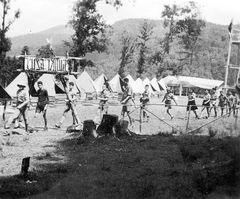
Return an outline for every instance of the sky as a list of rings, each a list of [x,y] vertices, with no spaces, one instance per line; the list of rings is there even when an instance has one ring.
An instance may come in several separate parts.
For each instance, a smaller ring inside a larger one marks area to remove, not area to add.
[[[9,16],[13,15],[15,10],[20,9],[21,13],[20,18],[15,21],[7,35],[9,36],[15,36],[25,34],[29,34],[50,28],[54,26],[67,24],[71,17],[71,13],[75,0],[11,0],[11,12]],[[116,9],[109,5],[102,3],[98,4],[98,9],[107,23],[112,24],[117,21],[129,18],[138,18],[161,19],[161,13],[165,4],[170,4],[175,3],[180,5],[186,3],[186,0],[123,0],[123,6],[116,10]],[[240,23],[240,0],[192,0],[198,3],[201,13],[202,18],[209,22],[226,25],[229,24],[232,18],[234,19],[234,23]],[[1,9],[0,13],[2,13]]]

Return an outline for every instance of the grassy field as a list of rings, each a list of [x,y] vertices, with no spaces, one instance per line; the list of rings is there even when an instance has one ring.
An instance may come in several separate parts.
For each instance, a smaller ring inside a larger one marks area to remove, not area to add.
[[[201,136],[179,136],[165,135],[172,132],[172,128],[162,122],[152,115],[149,122],[141,123],[142,131],[139,130],[139,108],[131,115],[135,119],[133,131],[139,134],[131,137],[124,137],[119,140],[109,137],[104,137],[97,140],[89,139],[82,143],[78,140],[78,134],[65,134],[66,127],[72,122],[70,112],[61,130],[53,129],[54,125],[59,119],[64,109],[63,103],[50,107],[48,111],[49,127],[49,132],[42,131],[43,123],[41,114],[37,118],[33,118],[34,110],[29,111],[30,125],[35,127],[40,131],[27,135],[17,135],[3,136],[4,144],[1,151],[0,168],[0,198],[20,198],[24,197],[39,198],[238,198],[240,159],[240,146],[239,138],[228,137],[235,133],[234,126],[235,121],[233,117],[222,118],[198,131],[199,134],[208,134],[216,131],[218,139]],[[164,106],[151,105],[148,110],[160,118],[165,118],[166,122],[177,128],[182,132],[186,132],[185,108],[173,107],[172,111],[175,117],[172,121],[166,116]],[[90,103],[78,103],[78,109],[81,120],[92,119],[96,116],[97,102]],[[24,177],[19,176],[22,158],[31,156],[30,176]],[[197,120],[191,113],[189,125],[189,130],[196,128],[215,118]],[[229,162],[231,170],[221,166],[215,174],[201,169],[211,165],[221,165]],[[120,115],[121,106],[111,106],[108,113]],[[186,98],[178,98],[179,104],[186,104]],[[155,98],[151,103],[156,104],[162,100]],[[4,133],[2,120],[0,123],[0,131]],[[197,104],[201,104],[200,98]],[[238,133],[240,128],[237,125]]]

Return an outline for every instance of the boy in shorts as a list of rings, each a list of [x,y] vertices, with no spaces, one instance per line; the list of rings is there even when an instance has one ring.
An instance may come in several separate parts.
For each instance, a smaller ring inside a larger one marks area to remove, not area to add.
[[[35,118],[37,113],[41,113],[41,112],[43,113],[44,125],[44,131],[47,131],[48,129],[47,125],[47,121],[46,114],[49,102],[49,100],[48,91],[43,88],[43,84],[42,81],[38,81],[37,83],[39,90],[38,88],[37,94],[38,100],[36,109],[35,114]]]

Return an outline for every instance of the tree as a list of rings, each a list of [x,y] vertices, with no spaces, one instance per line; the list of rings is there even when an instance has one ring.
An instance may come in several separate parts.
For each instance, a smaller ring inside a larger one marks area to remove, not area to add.
[[[53,49],[52,49],[50,44],[46,44],[48,45],[41,46],[38,50],[37,57],[44,58],[51,58],[55,56]]]
[[[170,50],[170,45],[173,41],[174,37],[175,37],[177,32],[176,30],[177,24],[177,20],[180,15],[180,8],[178,5],[174,4],[172,6],[166,5],[164,5],[164,9],[162,12],[162,17],[164,20],[163,26],[164,28],[168,28],[168,30],[165,34],[165,36],[162,42],[163,42],[163,47],[164,53],[169,54]]]
[[[21,55],[30,55],[30,51],[28,46],[25,45],[22,49],[21,51]]]
[[[138,40],[137,44],[139,48],[139,55],[137,65],[137,69],[138,77],[141,77],[144,72],[145,72],[146,68],[146,63],[148,50],[147,43],[149,41],[152,34],[152,32],[153,26],[146,21],[144,21],[144,22],[140,28],[140,34],[138,36]]]
[[[21,60],[14,57],[13,58],[9,57],[7,57],[2,61],[2,65],[0,75],[1,84],[5,87],[7,85],[13,80],[16,75],[16,73],[17,69],[21,69],[23,66],[23,62]]]
[[[102,15],[98,14],[96,7],[96,3],[100,0],[80,0],[76,2],[76,3],[73,9],[73,17],[69,23],[73,28],[75,32],[72,38],[73,44],[69,53],[73,56],[80,57],[84,57],[88,53],[96,51],[100,53],[106,51],[107,47],[108,40],[106,36],[106,28],[108,27],[103,20]]]
[[[184,18],[177,21],[177,25],[176,30],[177,28],[178,38],[180,39],[179,43],[184,47],[185,52],[190,59],[190,65],[192,64],[193,60],[193,56],[197,46],[197,42],[201,33],[203,27],[205,27],[205,21],[199,18],[199,13],[198,8],[195,2],[189,2],[189,4],[181,9],[181,15],[185,17]]]
[[[11,43],[10,39],[6,37],[6,33],[7,33],[11,26],[18,17],[19,19],[20,13],[20,12],[18,9],[15,13],[13,19],[7,21],[7,16],[9,13],[10,8],[10,4],[11,0],[0,0],[0,2],[2,5],[2,19],[0,31],[0,58],[1,64],[6,56],[6,52],[8,52],[11,48]]]
[[[120,66],[118,72],[119,74],[122,78],[125,77],[125,70],[127,65],[133,61],[133,55],[135,50],[136,44],[136,39],[133,39],[125,30],[122,35],[120,40],[122,45],[121,49]]]
[[[20,12],[18,9],[15,13],[12,19],[8,21],[7,18],[10,8],[10,4],[11,0],[0,0],[0,4],[2,8],[2,16],[0,30],[0,76],[0,84],[4,85],[5,86],[6,85],[8,80],[10,80],[16,65],[12,65],[12,64],[16,64],[16,59],[6,58],[6,54],[11,48],[11,43],[10,39],[6,37],[6,35],[9,30],[11,26],[18,17],[19,19],[20,13]],[[9,75],[10,73],[10,77]]]

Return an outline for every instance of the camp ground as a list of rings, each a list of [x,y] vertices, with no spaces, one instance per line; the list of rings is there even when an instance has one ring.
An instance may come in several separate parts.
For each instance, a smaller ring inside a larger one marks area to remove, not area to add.
[[[208,1],[195,0],[191,1],[131,0],[80,0],[62,1],[24,0],[20,1],[8,0],[0,0],[0,180],[0,199],[240,199],[240,23],[240,4],[237,0],[225,1],[212,0]]]

